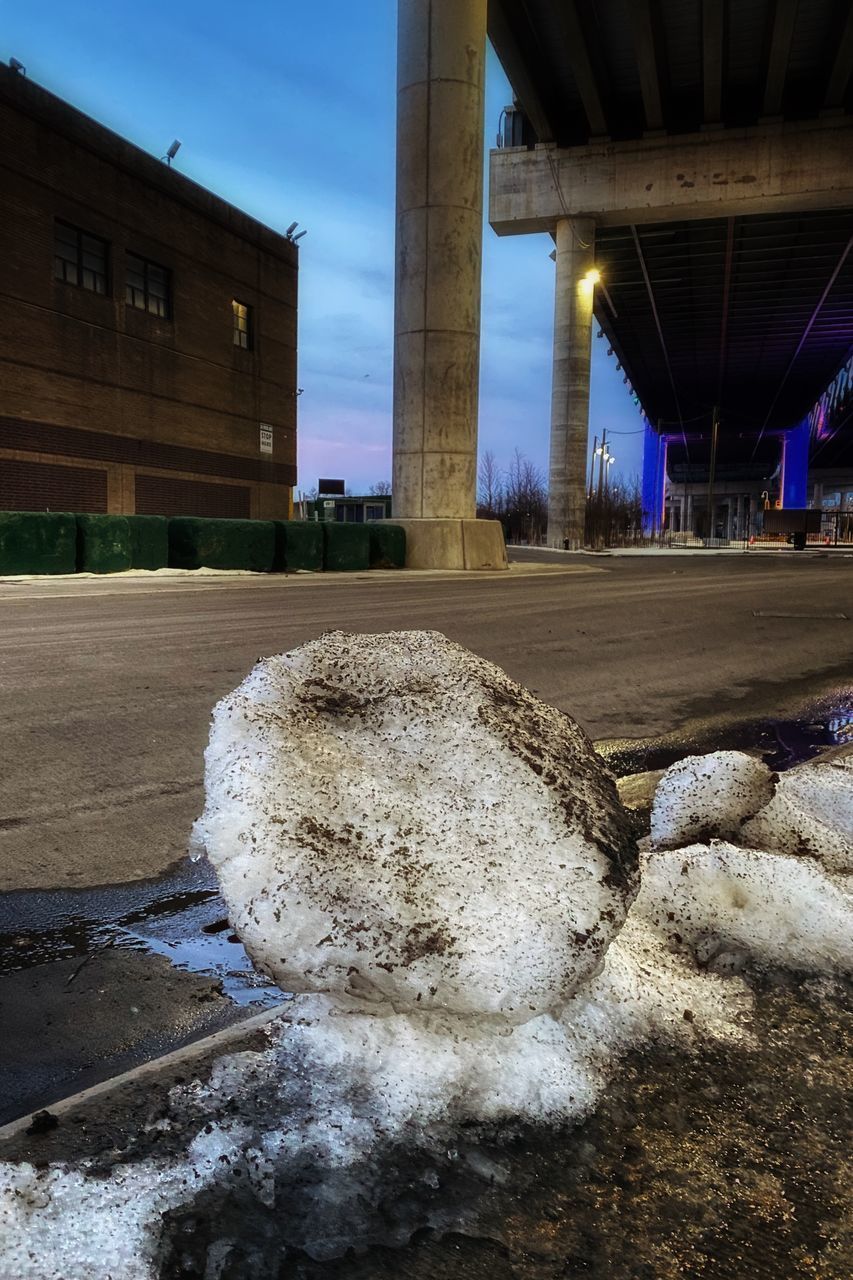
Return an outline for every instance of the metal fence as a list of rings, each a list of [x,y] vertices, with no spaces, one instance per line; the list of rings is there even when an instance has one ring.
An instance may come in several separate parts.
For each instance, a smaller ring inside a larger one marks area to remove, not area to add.
[[[599,518],[594,522],[587,521],[586,547],[596,550],[634,548],[681,549],[726,549],[739,550],[780,548],[802,546],[814,548],[853,546],[853,509],[833,510],[820,511],[819,527],[800,535],[789,533],[766,533],[759,527],[743,537],[734,538],[698,536],[688,531],[661,530],[651,534],[644,532],[639,524],[615,521],[609,526]],[[507,538],[508,545],[547,546],[543,533],[529,538]]]
[[[802,545],[811,546],[853,546],[853,510],[845,509],[824,509],[819,512],[819,520],[814,521],[816,526],[798,536]],[[790,533],[784,534],[767,533],[763,531],[755,535],[754,544],[761,546],[783,545],[794,542],[798,535]]]

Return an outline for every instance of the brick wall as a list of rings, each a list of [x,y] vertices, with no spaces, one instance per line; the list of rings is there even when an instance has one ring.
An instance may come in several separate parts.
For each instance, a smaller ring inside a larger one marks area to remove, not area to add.
[[[206,501],[234,505],[234,481],[242,503],[286,516],[296,475],[296,314],[298,250],[290,243],[13,72],[0,68],[0,472],[29,451],[36,467],[67,463],[68,483],[87,457],[121,465],[133,473],[109,484],[109,510],[134,510],[137,468],[163,475],[162,495],[185,493],[187,502],[205,486]],[[55,218],[95,234],[109,243],[110,283],[106,297],[53,279]],[[168,321],[125,305],[126,254],[143,256],[171,270],[172,314]],[[254,350],[244,351],[233,343],[231,298],[253,307]],[[30,507],[49,480],[5,485]],[[273,425],[273,455],[259,452],[259,422]]]

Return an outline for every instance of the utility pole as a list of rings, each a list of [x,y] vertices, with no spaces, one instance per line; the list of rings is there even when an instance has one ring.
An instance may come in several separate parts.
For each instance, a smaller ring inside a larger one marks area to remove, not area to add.
[[[595,461],[598,454],[598,435],[594,436],[594,446],[591,459],[590,468],[588,490],[588,500],[591,504],[593,498],[594,478]]]
[[[602,496],[604,489],[605,458],[607,453],[607,448],[606,435],[606,427],[603,431],[599,457],[599,467],[598,498]]]

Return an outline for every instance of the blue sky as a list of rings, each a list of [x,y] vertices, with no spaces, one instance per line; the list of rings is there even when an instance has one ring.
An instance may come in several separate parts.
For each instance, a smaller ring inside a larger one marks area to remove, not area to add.
[[[238,5],[217,0],[60,2],[53,0],[0,4],[0,58],[19,57],[33,79],[155,155],[162,155],[174,137],[183,142],[175,167],[279,231],[296,219],[309,231],[300,244],[299,459],[300,485],[310,489],[319,474],[342,475],[354,492],[390,476],[393,315],[396,0],[303,0],[243,0]],[[543,471],[547,469],[553,311],[552,241],[546,236],[499,238],[487,227],[484,236],[480,444],[506,466],[517,444]],[[640,420],[603,341],[594,341],[591,433],[607,427],[617,459],[615,470],[629,476],[641,468]],[[501,109],[510,99],[507,81],[490,49],[486,112],[487,143],[494,139]]]

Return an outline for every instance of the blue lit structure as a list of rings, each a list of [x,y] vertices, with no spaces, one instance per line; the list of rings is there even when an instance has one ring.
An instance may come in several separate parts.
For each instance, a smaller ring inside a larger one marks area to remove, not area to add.
[[[666,458],[668,438],[655,431],[650,422],[646,418],[643,457],[642,497],[643,519],[643,530],[645,534],[652,535],[662,527],[665,496],[666,472]]]
[[[807,484],[809,464],[811,425],[808,417],[796,427],[784,433],[782,448],[781,475],[781,492],[783,508],[804,509],[807,505]]]

